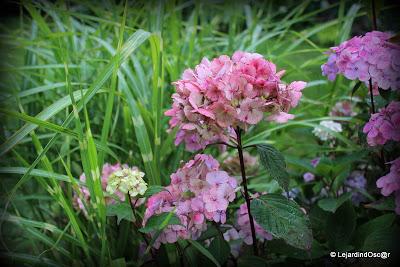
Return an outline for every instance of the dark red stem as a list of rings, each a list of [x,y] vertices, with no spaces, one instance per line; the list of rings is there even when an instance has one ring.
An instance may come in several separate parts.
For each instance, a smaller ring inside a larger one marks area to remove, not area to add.
[[[237,148],[239,156],[240,164],[242,179],[242,183],[244,190],[244,194],[248,211],[248,214],[251,228],[253,244],[254,255],[258,255],[257,245],[256,240],[256,235],[253,217],[252,218],[250,207],[250,197],[248,191],[247,184],[247,180],[245,172],[245,168],[243,154],[243,150],[241,136],[241,130],[238,126],[236,131],[237,139],[237,144],[238,142]]]
[[[369,89],[370,93],[371,107],[371,114],[375,113],[375,107],[374,103],[373,90],[372,83],[372,79],[373,78],[369,79]]]
[[[377,30],[377,20],[376,11],[375,2],[376,1],[372,0],[371,1],[372,7],[371,5],[372,11],[372,15],[373,25],[373,29],[374,31]]]

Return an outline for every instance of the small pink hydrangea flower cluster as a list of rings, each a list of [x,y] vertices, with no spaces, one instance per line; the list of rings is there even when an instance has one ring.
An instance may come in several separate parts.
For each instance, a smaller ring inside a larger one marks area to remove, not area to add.
[[[351,117],[357,115],[357,114],[354,110],[354,105],[351,101],[345,100],[343,101],[337,102],[333,108],[331,110],[329,114],[330,116],[341,117]]]
[[[288,86],[280,80],[285,71],[276,72],[276,66],[263,58],[261,54],[238,51],[231,57],[223,55],[210,61],[205,58],[196,66],[194,70],[190,69],[185,70],[181,79],[174,83],[176,90],[172,97],[173,101],[172,109],[166,111],[165,115],[170,116],[170,128],[178,127],[175,144],[179,144],[184,141],[187,150],[193,151],[201,149],[209,144],[220,141],[227,142],[231,136],[234,136],[233,129],[239,127],[246,130],[249,125],[256,124],[263,119],[264,112],[270,112],[268,120],[283,123],[295,116],[287,113],[292,108],[297,106],[306,83],[301,81],[292,82]]]
[[[381,194],[385,196],[388,196],[394,192],[395,196],[395,201],[396,207],[395,212],[400,215],[400,158],[397,158],[397,159],[391,162],[390,172],[386,175],[381,177],[377,180],[376,184],[378,188],[381,188]]]
[[[383,145],[389,140],[400,141],[400,102],[393,101],[385,108],[380,109],[378,113],[372,114],[370,119],[368,123],[363,127],[363,132],[367,134],[367,141],[370,146]]]
[[[123,164],[117,163],[113,165],[108,163],[105,163],[102,168],[101,180],[101,184],[103,191],[106,191],[107,186],[110,175],[117,171],[122,171],[120,170],[127,169],[138,170],[138,167],[132,167],[130,168],[127,164]],[[85,186],[79,186],[79,193],[75,191],[74,195],[73,200],[75,208],[83,211],[85,215],[87,215],[87,211],[84,204],[83,198],[88,204],[90,199],[90,194],[89,189]],[[125,194],[121,192],[117,191],[114,193],[121,202],[125,201]],[[106,205],[113,204],[116,202],[114,198],[110,197],[105,197]],[[86,182],[86,177],[83,172],[80,176],[79,180],[84,183]],[[137,205],[143,204],[143,199],[140,201],[135,201]],[[80,198],[79,195],[81,195],[83,199]]]
[[[356,36],[349,40],[344,42],[337,47],[332,47],[328,53],[329,57],[327,62],[321,66],[323,75],[327,76],[329,80],[334,80],[337,74],[341,73],[348,79],[353,80],[357,80],[368,83],[370,78],[376,91],[377,87],[387,90],[390,88],[397,91],[400,87],[400,46],[389,42],[388,39],[392,37],[390,33],[375,31],[365,33],[365,36]]]
[[[315,177],[315,175],[314,174],[310,172],[307,172],[303,174],[303,178],[306,183],[313,181],[314,181]],[[310,161],[311,166],[314,168],[316,168],[317,167],[319,163],[321,158],[319,157],[315,158]]]
[[[219,163],[212,156],[198,153],[195,157],[171,175],[171,184],[165,188],[168,190],[156,194],[149,198],[146,204],[146,209],[143,222],[143,226],[152,215],[174,211],[180,220],[182,225],[170,225],[166,227],[156,241],[154,246],[158,248],[161,243],[175,243],[179,238],[186,239],[197,239],[200,235],[207,227],[206,220],[223,223],[226,223],[226,211],[228,204],[234,200],[236,196],[237,182],[235,178],[229,176],[228,173],[219,170]]]

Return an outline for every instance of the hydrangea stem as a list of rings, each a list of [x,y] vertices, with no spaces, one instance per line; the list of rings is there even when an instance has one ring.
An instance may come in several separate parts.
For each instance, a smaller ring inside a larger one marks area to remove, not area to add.
[[[375,113],[375,108],[374,101],[373,92],[372,79],[369,79],[369,89],[370,93],[371,107],[371,114]]]
[[[373,0],[371,1],[372,17],[372,27],[375,32],[377,29],[377,19],[376,12],[375,1]],[[375,109],[374,102],[373,93],[372,78],[370,78],[369,81],[369,87],[371,102],[371,113],[375,113]]]
[[[241,130],[238,126],[236,131],[237,139],[237,148],[239,156],[241,173],[242,177],[242,183],[244,190],[244,194],[247,207],[251,230],[252,235],[253,245],[254,255],[258,255],[257,245],[256,240],[256,235],[253,217],[252,217],[251,213],[250,204],[250,197],[248,191],[247,184],[247,180],[245,172],[245,168],[243,154],[243,150],[241,136]]]

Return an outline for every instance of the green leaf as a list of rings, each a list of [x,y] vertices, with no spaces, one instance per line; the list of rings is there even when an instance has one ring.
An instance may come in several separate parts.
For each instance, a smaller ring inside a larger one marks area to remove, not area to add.
[[[61,181],[67,182],[71,182],[70,178],[69,177],[65,175],[47,171],[39,169],[32,169],[31,174],[33,176],[41,177],[45,178],[54,179]],[[25,174],[28,170],[28,168],[22,167],[0,167],[0,173],[5,174]],[[75,183],[82,185],[83,183],[75,178]]]
[[[214,237],[218,235],[219,233],[218,229],[213,225],[209,225],[211,226],[207,227],[207,230],[203,232],[199,238],[196,240],[201,241],[202,241],[213,238]]]
[[[261,161],[263,165],[266,169],[269,175],[279,183],[279,185],[287,191],[289,183],[289,176],[286,170],[286,165],[284,157],[280,152],[271,145],[265,144],[257,145],[257,149],[260,156]]]
[[[395,202],[393,197],[392,196],[390,197],[385,197],[377,201],[364,205],[366,208],[370,208],[383,211],[394,211],[395,207]]]
[[[396,218],[395,214],[389,213],[391,214],[385,214],[381,216],[375,218],[363,224],[356,229],[354,243],[357,248],[361,249],[364,245],[364,243],[367,237],[372,233],[378,229],[389,228],[392,226]]]
[[[165,190],[166,191],[167,191],[163,186],[157,185],[152,185],[150,186],[149,186],[144,195],[144,197],[149,197],[155,194]]]
[[[247,255],[247,256],[240,257],[238,260],[237,266],[240,267],[263,267],[268,266],[263,258],[251,255]]]
[[[119,259],[115,259],[111,261],[111,267],[126,267],[126,263],[125,258],[117,258]]]
[[[352,235],[355,229],[356,223],[356,214],[352,205],[350,201],[346,201],[341,207],[337,209],[335,213],[331,214],[327,219],[326,231],[325,231],[328,238],[329,245],[331,249],[345,250],[349,243],[352,237]]]
[[[301,249],[310,250],[313,238],[309,220],[306,214],[301,210],[299,205],[292,200],[290,200],[279,194],[268,194],[260,196],[258,199],[254,199],[251,204],[251,208],[252,214],[256,222],[267,231],[271,233],[275,238],[282,239],[290,245]]]
[[[378,247],[380,251],[396,251],[398,247],[398,236],[400,236],[400,231],[399,226],[395,225],[391,227],[381,228],[376,229],[367,236],[361,249],[363,251],[376,251]]]
[[[216,258],[221,265],[222,265],[228,260],[230,253],[230,247],[223,237],[222,234],[218,234],[212,241],[208,249],[212,255]]]
[[[209,259],[216,265],[214,266],[220,267],[220,265],[219,263],[211,253],[198,242],[194,240],[188,239],[187,241],[194,247],[202,254]]]
[[[283,240],[273,239],[267,243],[266,250],[267,253],[275,253],[280,254],[286,257],[303,260],[310,260],[319,258],[324,256],[327,252],[325,246],[324,246],[314,239],[312,245],[311,251],[307,251],[296,248],[286,244]]]
[[[331,197],[322,199],[318,201],[318,206],[322,209],[333,213],[344,203],[351,198],[352,194],[351,192],[347,192],[339,197],[340,198],[333,198]]]
[[[168,225],[180,225],[181,223],[179,219],[174,213],[166,212],[150,217],[146,224],[144,228],[139,229],[140,232],[145,233],[149,233],[156,230],[160,230],[167,226]],[[162,222],[166,221],[168,216],[170,216],[170,217],[166,224]]]
[[[107,208],[107,216],[117,216],[117,224],[119,225],[122,219],[123,219],[134,222],[135,220],[130,205],[127,203],[119,203],[117,204],[108,205]]]

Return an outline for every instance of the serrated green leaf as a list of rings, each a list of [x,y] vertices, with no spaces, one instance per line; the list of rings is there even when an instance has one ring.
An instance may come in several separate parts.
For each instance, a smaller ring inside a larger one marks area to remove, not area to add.
[[[165,190],[166,192],[166,190],[163,186],[157,185],[152,185],[150,186],[149,186],[144,195],[144,197],[149,197],[155,194]]]
[[[121,221],[123,219],[134,222],[135,220],[130,205],[127,203],[119,203],[117,204],[112,204],[107,206],[107,216],[117,216],[117,224],[119,225]]]
[[[280,152],[271,145],[265,144],[257,145],[257,149],[260,156],[260,159],[263,165],[266,169],[269,175],[279,183],[279,185],[287,191],[289,184],[289,176],[286,170],[286,165],[284,157]]]
[[[310,222],[306,214],[301,210],[299,205],[292,200],[290,200],[279,194],[267,194],[253,200],[251,204],[251,208],[252,214],[256,222],[267,231],[271,233],[275,238],[282,239],[290,245],[301,249],[310,250],[313,240]]]
[[[140,232],[145,233],[149,233],[156,230],[160,230],[167,226],[168,225],[180,225],[181,223],[179,219],[176,215],[176,214],[168,212],[167,212],[152,216],[146,223],[145,227],[139,229]],[[169,220],[165,223],[165,222],[169,216],[170,216]]]

